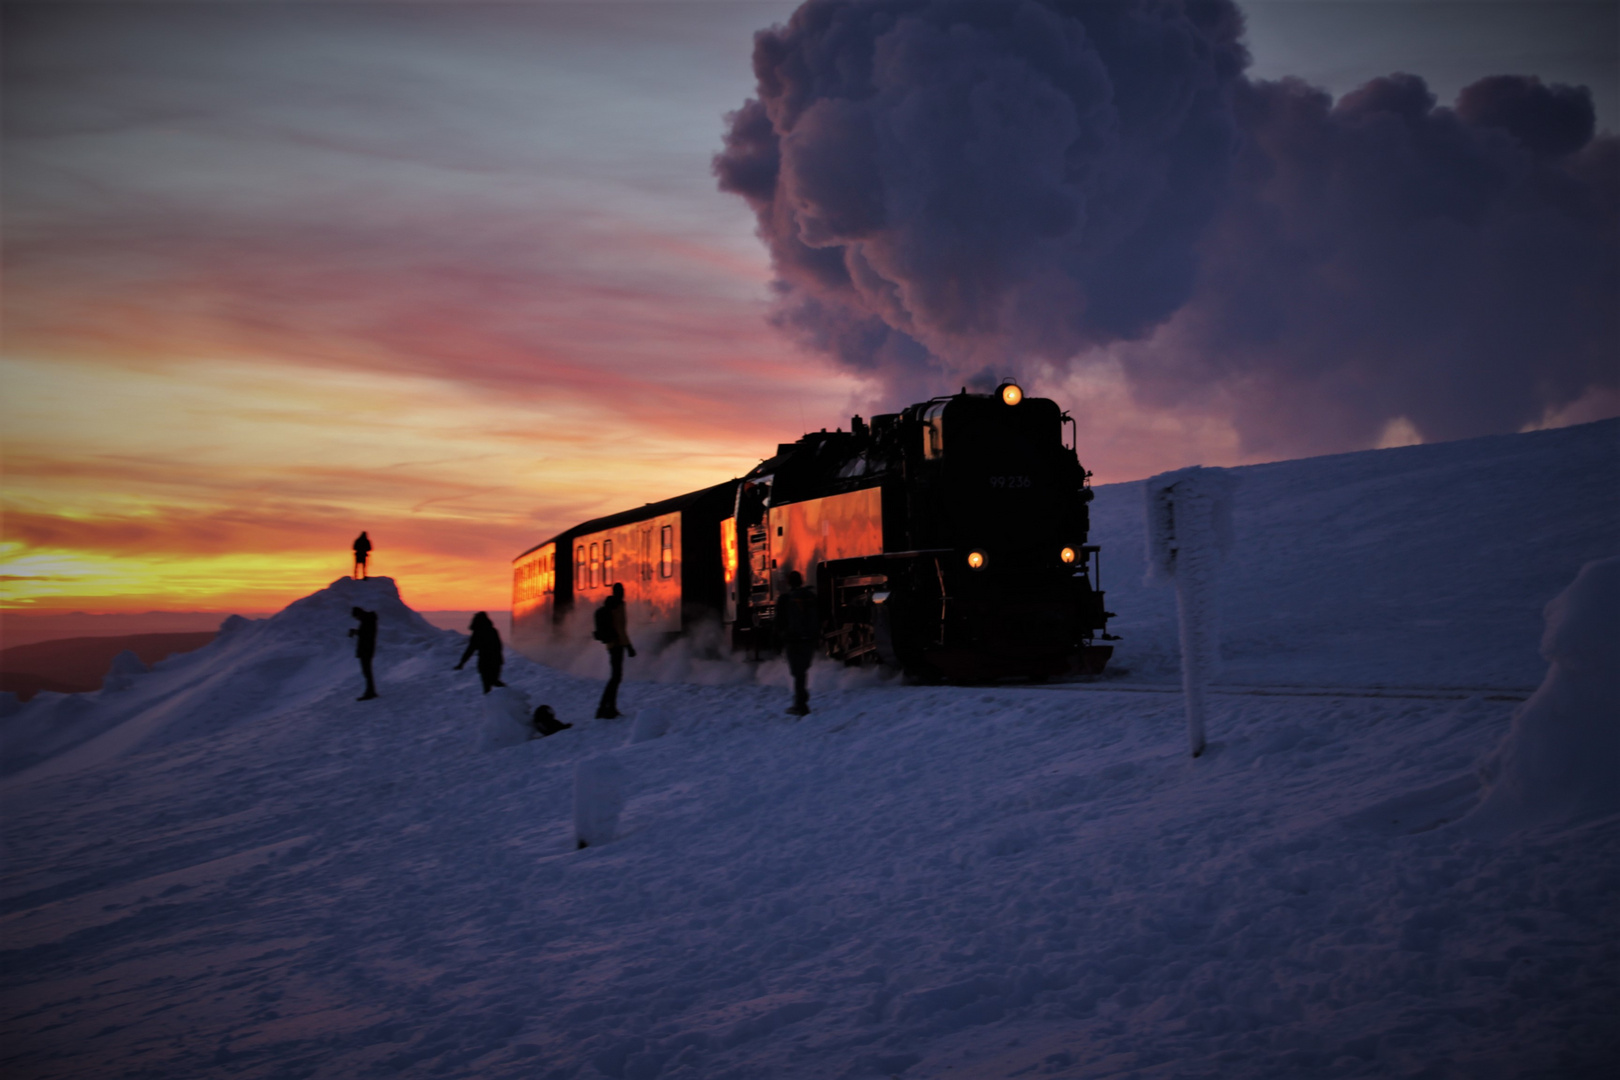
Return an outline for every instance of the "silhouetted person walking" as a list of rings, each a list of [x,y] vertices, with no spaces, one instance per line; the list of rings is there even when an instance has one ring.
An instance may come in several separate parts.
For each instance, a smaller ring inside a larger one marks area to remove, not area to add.
[[[353,575],[357,580],[368,577],[367,566],[369,554],[372,549],[372,544],[364,530],[354,542],[353,547],[355,563]]]
[[[624,655],[628,652],[629,656],[636,657],[636,652],[627,634],[627,615],[624,599],[624,586],[620,583],[614,583],[610,597],[604,601],[595,616],[595,638],[607,645],[611,667],[610,678],[604,689],[596,715],[597,718],[610,719],[619,717],[616,701],[617,692],[622,680]]]
[[[792,714],[802,716],[809,713],[807,681],[807,674],[820,638],[820,622],[815,591],[803,585],[802,575],[797,571],[789,571],[787,577],[790,588],[777,603],[777,616],[787,658],[794,680],[794,703],[787,711]]]
[[[378,697],[373,677],[372,664],[376,646],[378,617],[376,613],[355,606],[351,611],[352,616],[359,621],[359,626],[348,630],[349,636],[357,638],[356,652],[366,683],[365,693],[357,700],[363,701]]]
[[[477,668],[486,694],[494,687],[507,685],[499,679],[504,662],[502,643],[498,632],[487,613],[480,611],[474,615],[469,626],[470,640],[455,670],[460,670],[475,651],[478,655]]]

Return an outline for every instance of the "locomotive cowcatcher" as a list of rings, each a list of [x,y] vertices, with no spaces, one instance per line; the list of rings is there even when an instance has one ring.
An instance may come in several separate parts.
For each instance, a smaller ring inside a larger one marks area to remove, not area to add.
[[[514,561],[513,644],[537,656],[577,601],[594,608],[617,581],[625,586],[632,633],[680,633],[702,619],[719,619],[732,646],[757,656],[776,650],[775,612],[790,571],[799,570],[820,600],[825,655],[851,663],[882,662],[922,679],[960,681],[1101,671],[1111,653],[1096,546],[1088,544],[1090,490],[1075,451],[1075,423],[1051,400],[1026,397],[1009,381],[990,394],[962,393],[909,406],[897,413],[853,419],[850,431],[817,432],[785,445],[739,480],[579,525],[526,552]]]

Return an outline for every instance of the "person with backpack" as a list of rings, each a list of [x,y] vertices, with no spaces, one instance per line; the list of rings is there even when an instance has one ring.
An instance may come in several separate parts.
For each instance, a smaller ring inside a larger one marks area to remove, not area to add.
[[[628,636],[623,584],[615,582],[612,587],[612,593],[595,612],[593,636],[607,647],[610,659],[611,673],[599,703],[596,719],[614,719],[621,715],[617,709],[616,696],[622,680],[624,656],[636,657],[636,651]]]
[[[502,644],[499,633],[487,613],[480,611],[474,615],[469,626],[470,634],[469,643],[454,670],[461,670],[469,658],[477,652],[477,669],[486,695],[494,687],[502,687],[506,685],[500,678],[504,661]]]
[[[820,619],[815,591],[804,585],[802,575],[795,570],[788,572],[787,578],[790,589],[777,602],[777,617],[785,652],[794,681],[794,702],[787,712],[802,717],[809,713],[807,681],[808,670],[820,639]]]

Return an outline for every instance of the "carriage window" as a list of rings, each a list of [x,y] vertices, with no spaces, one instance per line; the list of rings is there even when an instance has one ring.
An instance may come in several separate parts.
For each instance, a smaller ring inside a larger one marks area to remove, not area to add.
[[[599,584],[600,564],[599,544],[593,542],[589,547],[588,583],[590,587],[595,587]]]
[[[641,530],[641,545],[640,556],[641,580],[649,581],[653,578],[651,556],[651,528]]]
[[[660,577],[672,577],[674,560],[673,526],[666,525],[661,527],[660,536]]]
[[[613,545],[611,540],[603,542],[602,569],[602,584],[609,587],[613,582]]]

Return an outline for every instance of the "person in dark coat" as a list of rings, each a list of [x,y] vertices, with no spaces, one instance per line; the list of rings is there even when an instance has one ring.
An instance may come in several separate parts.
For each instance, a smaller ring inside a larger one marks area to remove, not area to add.
[[[777,616],[785,652],[794,680],[794,701],[788,712],[800,716],[810,713],[808,702],[807,674],[816,649],[820,641],[820,620],[815,591],[804,585],[802,575],[797,571],[789,571],[787,577],[790,588],[778,601]]]
[[[470,640],[455,670],[460,670],[475,651],[478,655],[477,668],[486,694],[494,687],[507,685],[501,681],[500,676],[504,661],[502,643],[498,632],[487,613],[480,611],[474,615],[469,626]]]
[[[353,576],[357,579],[368,577],[367,566],[369,554],[372,549],[372,545],[365,531],[362,531],[358,538],[354,541],[353,548],[355,560],[355,565]]]
[[[620,583],[614,583],[611,596],[603,602],[602,609],[608,613],[606,619],[598,618],[598,637],[607,647],[610,659],[611,673],[599,703],[596,719],[614,719],[621,715],[617,709],[616,696],[622,680],[624,656],[636,657],[636,651],[627,634],[627,613],[624,598],[624,586]]]
[[[366,683],[365,693],[356,700],[363,701],[378,698],[373,677],[372,662],[376,647],[378,617],[376,613],[355,606],[351,611],[352,616],[359,621],[359,627],[349,628],[348,635],[357,639],[356,652]]]

